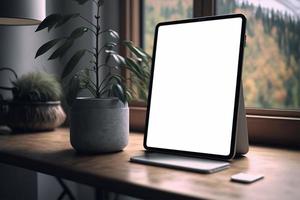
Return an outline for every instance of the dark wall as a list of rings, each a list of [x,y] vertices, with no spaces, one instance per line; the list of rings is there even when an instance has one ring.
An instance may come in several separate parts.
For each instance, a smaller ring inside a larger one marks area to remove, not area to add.
[[[65,58],[60,61],[48,61],[47,59],[51,52],[42,56],[37,59],[33,59],[38,48],[44,43],[58,36],[67,35],[75,28],[85,23],[81,20],[76,20],[66,26],[55,31],[49,34],[47,31],[35,32],[36,26],[0,26],[0,67],[11,67],[20,75],[32,71],[41,70],[60,76],[64,65],[68,60],[74,51],[74,49],[90,47],[94,44],[90,33],[83,36]],[[53,177],[47,176],[23,169],[0,164],[0,199],[5,199],[9,200],[18,199],[18,200],[27,199],[33,200],[38,199],[48,200],[52,199],[60,194],[61,188],[57,183]],[[70,13],[79,12],[89,19],[93,19],[92,10],[96,8],[92,4],[87,3],[84,7],[79,6],[71,0],[47,0],[46,5],[47,15],[53,13]],[[105,22],[100,26],[117,30],[119,25],[119,0],[105,0],[105,8],[101,9],[102,18]],[[78,199],[93,199],[93,194],[91,188],[73,183],[67,182],[76,195]],[[14,79],[7,73],[0,73],[0,85],[10,85],[9,78]],[[86,63],[89,59],[86,55],[80,64]],[[8,93],[4,93],[8,99],[11,95]]]
[[[64,65],[68,60],[72,54],[73,50],[60,62],[47,60],[50,54],[34,59],[35,54],[38,48],[45,42],[58,36],[67,35],[76,27],[80,25],[84,25],[82,20],[76,20],[69,24],[65,27],[61,28],[50,34],[46,31],[35,33],[36,26],[0,26],[0,67],[11,67],[20,75],[32,71],[40,70],[55,74],[59,76],[61,73]],[[29,200],[41,199],[46,200],[59,195],[62,190],[52,178],[44,175],[39,175],[35,172],[0,164],[0,199],[5,199],[9,200],[16,199],[31,199]],[[79,6],[71,0],[47,0],[46,5],[47,15],[53,13],[65,13],[81,12],[87,18],[92,19],[93,17],[91,10],[95,9],[92,4],[87,4],[83,7]],[[119,23],[119,0],[105,0],[105,7],[101,11],[105,23],[101,26],[112,28],[118,31]],[[75,186],[71,184],[73,190],[77,191],[78,199],[91,199],[86,197],[90,195],[91,190],[79,185]],[[91,39],[91,35],[87,34],[76,43],[75,48],[82,48],[89,47],[94,44]],[[0,73],[0,85],[9,85],[9,79],[14,78],[7,73]],[[90,58],[86,57],[80,62],[84,65]],[[10,97],[9,93],[4,93],[6,98]],[[37,183],[39,187],[37,192]],[[85,192],[90,194],[84,194]]]

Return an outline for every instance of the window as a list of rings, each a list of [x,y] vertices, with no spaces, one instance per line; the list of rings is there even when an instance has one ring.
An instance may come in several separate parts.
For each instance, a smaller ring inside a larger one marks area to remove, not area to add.
[[[242,13],[247,17],[247,45],[245,49],[243,72],[243,78],[245,102],[247,108],[249,133],[250,139],[265,143],[269,143],[290,146],[293,144],[299,147],[298,143],[287,140],[294,140],[300,137],[296,130],[299,130],[300,85],[300,25],[300,14],[299,10],[300,6],[300,1],[281,1],[271,0],[267,1],[253,0],[215,0],[215,14]]]
[[[143,46],[147,53],[152,54],[154,30],[157,23],[161,22],[181,19],[192,18],[193,16],[193,0],[163,0],[165,1],[157,0],[145,0],[143,6],[142,11],[144,15],[143,32],[142,36],[143,40]]]
[[[192,16],[198,17],[202,16],[218,14],[226,14],[234,12],[242,12],[248,17],[247,32],[248,36],[247,41],[247,46],[245,50],[243,82],[244,84],[247,118],[250,141],[256,143],[291,146],[299,148],[300,134],[296,131],[300,129],[300,114],[299,110],[300,104],[300,37],[298,33],[300,32],[299,11],[300,1],[282,1],[236,0],[187,0],[183,1],[175,0],[170,1],[148,0],[141,1],[137,0],[129,0],[130,4],[139,4],[139,9],[135,9],[131,14],[135,15],[134,19],[141,19],[135,29],[131,29],[135,34],[139,35],[139,43],[148,53],[152,53],[152,49],[154,25],[160,21],[188,18]],[[145,107],[145,103],[141,102],[134,102],[131,106],[131,125],[136,130],[144,130]],[[278,8],[285,8],[284,14],[279,14]],[[267,5],[260,5],[256,2],[263,2]],[[131,5],[133,8],[138,6]]]
[[[244,89],[246,106],[260,108],[272,108],[295,109],[300,108],[300,19],[299,21],[300,14],[299,10],[300,6],[300,1],[291,1],[283,2],[272,0],[267,1],[251,0],[217,0],[216,9],[217,7],[217,14],[238,13],[243,13],[247,18],[247,47],[245,48],[243,78]]]

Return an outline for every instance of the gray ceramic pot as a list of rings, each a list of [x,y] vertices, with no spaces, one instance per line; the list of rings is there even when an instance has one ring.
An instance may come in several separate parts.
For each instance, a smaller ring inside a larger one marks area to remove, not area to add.
[[[77,98],[71,108],[70,123],[70,140],[71,144],[77,152],[84,153],[102,153],[119,151],[125,148],[128,144],[129,126],[129,112],[128,105],[123,103],[116,98],[114,99],[79,98]]]

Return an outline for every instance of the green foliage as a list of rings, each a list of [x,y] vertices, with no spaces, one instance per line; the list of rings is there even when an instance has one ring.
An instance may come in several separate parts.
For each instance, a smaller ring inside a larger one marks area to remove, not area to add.
[[[13,86],[14,86],[13,91],[13,99],[16,101],[34,102],[59,101],[61,97],[62,93],[62,91],[61,87],[59,83],[54,76],[51,75],[46,73],[37,72],[33,72],[22,76],[15,81],[12,82]]]
[[[82,50],[78,50],[72,57],[66,65],[64,69],[62,74],[62,78],[64,78],[69,74],[70,74],[74,67],[75,66],[76,66],[85,53],[86,50],[84,49],[80,49]]]
[[[245,100],[246,106],[265,108],[275,108],[294,109],[300,107],[300,56],[300,19],[293,15],[279,11],[272,6],[268,8],[245,1],[241,2],[233,0],[219,0],[217,5],[219,14],[234,13],[234,12],[243,13],[247,18],[247,47],[244,53],[243,77]]]
[[[71,33],[69,38],[76,39],[80,37],[86,32],[87,32],[88,29],[85,27],[81,27],[77,28]]]
[[[118,97],[124,103],[131,99],[133,91],[129,90],[126,86],[128,81],[139,83],[138,90],[147,90],[151,57],[141,49],[134,46],[132,42],[128,41],[124,42],[125,47],[129,49],[133,57],[122,57],[117,51],[118,46],[121,44],[119,34],[115,31],[111,29],[100,30],[100,8],[104,2],[103,0],[73,0],[82,6],[89,1],[97,6],[97,10],[93,15],[95,20],[91,21],[79,14],[68,14],[70,15],[54,14],[50,15],[44,19],[38,27],[36,31],[40,31],[47,28],[50,31],[65,24],[72,19],[79,18],[86,24],[73,30],[69,36],[61,37],[51,40],[42,45],[37,51],[36,58],[46,53],[51,49],[55,48],[58,43],[62,42],[61,46],[57,47],[50,56],[48,60],[60,58],[66,55],[76,41],[88,31],[93,37],[95,46],[85,49],[79,49],[71,56],[64,69],[62,75],[63,82],[65,82],[64,86],[67,90],[67,101],[71,106],[72,100],[76,97],[80,90],[87,90],[96,98]],[[79,71],[73,71],[84,56],[90,56],[90,62],[81,67]],[[129,69],[133,77],[128,80],[120,75],[124,69]],[[110,41],[100,47],[100,36],[104,36]],[[101,64],[100,56],[105,58]],[[105,77],[100,81],[101,73]],[[67,78],[72,74],[72,78]]]
[[[134,92],[135,99],[138,99],[147,102],[148,95],[148,91],[150,75],[152,60],[151,56],[144,51],[144,50],[140,48],[135,46],[132,42],[128,41],[124,41],[123,43],[129,50],[133,55],[134,56],[125,58],[126,65],[127,69],[131,72],[130,84],[135,87],[133,88]],[[130,95],[132,95],[133,92],[130,92]]]
[[[81,90],[79,80],[77,76],[75,76],[71,78],[69,82],[65,85],[64,90],[66,91],[65,98],[66,96],[66,100],[68,104],[68,105],[72,105],[72,104],[74,100],[77,96],[78,92],[79,91]]]
[[[50,31],[55,25],[57,23],[61,20],[62,16],[63,15],[58,14],[55,14],[48,16],[41,22],[36,31],[39,31],[45,29],[43,28],[48,28],[48,31]]]
[[[40,23],[40,24],[36,30],[36,32],[42,30],[46,28],[48,28],[48,32],[49,31],[54,27],[55,28],[57,28],[62,25],[69,21],[70,19],[75,18],[79,16],[79,14],[69,14],[65,15],[57,14],[52,14],[48,16]]]
[[[63,57],[66,54],[67,50],[71,48],[74,42],[74,40],[70,39],[69,39],[65,41],[59,48],[54,51],[48,59],[49,60],[50,60]]]
[[[51,40],[40,47],[37,52],[35,58],[36,58],[41,55],[45,53],[49,50],[60,41],[62,40],[62,38],[59,38]]]

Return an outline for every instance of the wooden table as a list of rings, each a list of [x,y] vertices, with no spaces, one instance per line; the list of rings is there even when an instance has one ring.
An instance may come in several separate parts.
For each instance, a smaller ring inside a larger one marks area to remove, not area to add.
[[[142,153],[143,148],[142,145],[143,134],[130,133],[130,142],[128,146],[124,151],[117,153],[91,156],[78,154],[70,147],[68,129],[58,129],[56,132],[13,135],[0,135],[0,162],[56,176],[110,191],[129,195],[142,198],[161,199],[249,199],[300,199],[300,151],[296,151],[261,147],[251,147],[249,152],[246,157],[233,161],[229,169],[213,174],[203,174],[137,164],[128,162],[130,157]],[[230,182],[230,176],[240,172],[260,173],[265,175],[264,179],[250,185]]]

